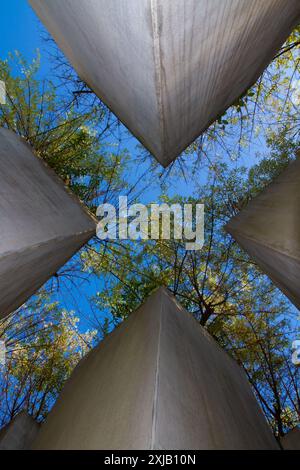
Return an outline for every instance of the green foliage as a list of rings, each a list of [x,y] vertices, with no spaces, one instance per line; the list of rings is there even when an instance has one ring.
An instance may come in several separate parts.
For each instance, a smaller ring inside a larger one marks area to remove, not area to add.
[[[290,334],[295,329],[291,319],[292,309],[289,303],[270,281],[255,265],[224,230],[224,226],[231,216],[241,209],[243,205],[269,182],[283,165],[281,161],[272,156],[253,169],[230,169],[223,163],[216,169],[223,174],[222,182],[215,179],[216,165],[208,183],[197,188],[197,199],[164,196],[163,201],[169,204],[202,201],[205,205],[206,216],[205,225],[205,245],[200,251],[186,251],[184,242],[171,240],[146,241],[138,244],[131,242],[125,247],[118,244],[104,247],[99,246],[99,250],[87,251],[84,255],[85,267],[106,281],[94,301],[99,310],[109,312],[113,319],[112,323],[117,324],[122,321],[144,301],[154,289],[162,285],[167,286],[180,302],[244,368],[275,433],[282,435],[289,427],[284,416],[293,416],[290,426],[294,425],[298,416],[297,383],[299,373],[291,363]]]
[[[11,53],[7,60],[0,60],[0,79],[6,82],[7,101],[5,105],[0,106],[0,126],[9,128],[27,141],[33,148],[37,156],[41,157],[63,180],[68,187],[84,202],[94,211],[101,200],[112,198],[115,192],[127,188],[123,175],[129,156],[125,153],[107,151],[102,144],[97,131],[105,124],[105,113],[94,106],[84,110],[77,106],[76,99],[65,90],[48,80],[39,80],[38,75],[40,63],[39,55],[30,65],[16,52],[14,57]]]
[[[104,336],[136,309],[155,288],[162,285],[167,286],[181,303],[243,367],[275,434],[282,435],[299,420],[299,372],[290,362],[290,339],[296,330],[293,320],[294,310],[269,280],[224,231],[224,225],[289,164],[299,147],[299,117],[293,84],[299,77],[299,59],[297,55],[300,37],[300,28],[296,28],[281,52],[254,86],[185,151],[181,159],[161,177],[161,200],[170,204],[178,202],[204,202],[206,215],[205,244],[201,251],[187,252],[183,243],[178,241],[113,242],[97,243],[81,254],[84,273],[98,275],[100,288],[92,304],[103,320],[100,333]],[[12,129],[33,146],[36,152],[93,211],[100,202],[112,200],[125,189],[129,189],[128,154],[108,151],[101,138],[102,134],[109,126],[105,108],[94,102],[85,107],[59,84],[38,80],[39,58],[28,66],[17,53],[17,61],[12,56],[6,61],[0,61],[0,79],[7,83],[7,106],[0,106],[0,125]],[[79,332],[78,323],[73,313],[62,310],[59,305],[42,296],[33,300],[0,325],[0,333],[8,345],[8,366],[0,381],[2,423],[6,422],[24,407],[35,417],[43,419],[51,407],[71,370],[96,340],[96,331]],[[170,195],[169,186],[173,176],[176,188],[189,170],[188,178],[196,193],[185,197]],[[261,160],[256,161],[248,149],[253,140]],[[242,156],[255,162],[249,170],[241,166]],[[207,168],[208,177],[202,182],[202,169]]]
[[[19,412],[24,409],[37,420],[43,420],[53,405],[59,394],[64,383],[78,362],[88,351],[94,343],[97,331],[88,330],[82,333],[79,329],[79,320],[73,312],[68,312],[60,308],[57,303],[50,303],[47,295],[40,294],[25,305],[12,315],[0,323],[0,339],[5,342],[7,351],[6,356],[6,365],[0,369],[0,394],[1,400],[0,421],[2,425],[9,421]]]

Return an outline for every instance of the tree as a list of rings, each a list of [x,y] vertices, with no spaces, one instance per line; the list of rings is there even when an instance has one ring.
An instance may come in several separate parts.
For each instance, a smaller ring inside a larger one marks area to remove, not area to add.
[[[297,56],[300,34],[300,29],[296,28],[284,47],[256,84],[194,143],[171,168],[161,173],[161,200],[165,202],[204,202],[206,214],[206,243],[201,251],[187,252],[183,241],[162,240],[142,242],[122,241],[92,242],[81,254],[80,275],[94,273],[101,281],[101,287],[92,304],[99,314],[94,326],[101,330],[96,339],[94,332],[86,331],[83,342],[75,343],[79,332],[74,326],[72,314],[63,311],[49,299],[17,311],[4,326],[4,336],[19,345],[20,354],[11,354],[8,373],[1,390],[5,411],[2,418],[4,423],[24,404],[33,415],[43,419],[70,371],[86,348],[107,333],[138,307],[153,289],[160,285],[166,285],[187,309],[243,367],[275,434],[280,436],[299,420],[299,373],[290,362],[289,346],[292,334],[296,331],[293,308],[268,279],[224,231],[223,225],[281,171],[294,156],[299,146],[299,118],[296,112],[294,82],[299,76],[299,60]],[[64,62],[64,77],[56,77],[59,83],[41,82],[35,78],[39,61],[28,67],[20,57],[21,71],[15,78],[8,61],[0,62],[0,78],[7,83],[8,105],[0,108],[1,125],[11,128],[29,142],[40,156],[63,178],[65,182],[94,211],[99,202],[114,201],[123,190],[133,198],[146,188],[156,170],[156,164],[148,166],[139,178],[139,190],[129,175],[134,157],[120,150],[120,139],[113,140],[112,128],[118,131],[120,127],[117,121]],[[191,189],[187,197],[171,194],[170,186],[184,181],[187,171]],[[251,149],[259,148],[260,162],[249,169],[241,168],[241,158],[247,158]],[[108,132],[111,148],[116,148],[116,152],[107,151],[105,140]],[[148,152],[140,150],[139,161],[144,163],[148,157]],[[44,315],[48,319],[45,325],[36,326]],[[22,333],[15,330],[21,316]]]
[[[298,387],[299,373],[291,362],[290,335],[297,331],[293,322],[293,308],[280,292],[224,230],[224,224],[269,182],[282,166],[282,161],[273,157],[269,161],[265,160],[248,172],[244,169],[230,169],[224,164],[219,165],[217,171],[223,174],[222,182],[216,180],[216,164],[212,169],[211,176],[207,184],[197,188],[197,199],[177,197],[170,199],[165,196],[162,201],[170,203],[204,202],[206,215],[205,244],[200,251],[186,251],[185,241],[164,240],[139,242],[139,247],[135,246],[135,256],[130,242],[126,248],[115,245],[106,248],[105,257],[101,245],[98,251],[87,251],[84,256],[86,266],[106,281],[94,301],[100,310],[108,312],[113,326],[123,320],[142,303],[152,290],[161,285],[167,286],[180,302],[244,368],[275,434],[281,436],[299,420],[299,392]]]
[[[68,312],[60,308],[57,303],[51,303],[47,295],[42,294],[33,299],[12,315],[0,322],[0,339],[6,344],[6,364],[0,368],[0,395],[1,399],[0,418],[0,426],[4,425],[16,416],[21,410],[25,410],[32,416],[39,421],[44,419],[55,402],[66,380],[78,362],[87,352],[93,346],[97,332],[90,330],[81,333],[78,326],[79,320],[73,312]]]
[[[68,187],[91,209],[95,210],[100,201],[114,199],[116,192],[128,190],[128,184],[124,178],[124,172],[127,166],[129,157],[127,152],[107,151],[99,138],[99,127],[104,132],[107,125],[105,113],[100,113],[97,107],[92,107],[87,110],[77,106],[75,98],[66,91],[48,80],[41,80],[37,78],[40,65],[39,55],[31,64],[27,64],[17,51],[14,56],[10,55],[8,60],[0,60],[0,79],[6,83],[6,105],[0,105],[0,126],[10,129],[25,139],[32,147],[37,155],[43,159],[63,180]],[[18,73],[13,73],[16,68]]]
[[[26,140],[32,147],[37,156],[41,158],[62,178],[64,182],[93,212],[100,202],[114,200],[121,191],[134,193],[135,182],[128,183],[123,176],[129,160],[129,155],[111,142],[110,150],[98,139],[100,130],[104,133],[107,126],[106,115],[96,107],[85,110],[83,106],[77,106],[74,96],[50,81],[39,79],[39,56],[29,65],[17,52],[6,60],[0,60],[0,79],[6,83],[6,105],[0,105],[0,126],[10,129]],[[78,325],[79,320],[74,313],[65,311],[55,302],[50,299],[54,287],[59,288],[61,276],[67,278],[81,276],[80,255],[76,255],[74,261],[56,275],[42,290],[22,307],[0,323],[0,339],[5,342],[7,353],[6,368],[1,370],[0,383],[1,408],[0,413],[0,425],[6,423],[24,408],[33,416],[39,420],[43,419],[49,411],[68,376],[78,361],[95,342],[96,332],[88,330],[81,334]]]

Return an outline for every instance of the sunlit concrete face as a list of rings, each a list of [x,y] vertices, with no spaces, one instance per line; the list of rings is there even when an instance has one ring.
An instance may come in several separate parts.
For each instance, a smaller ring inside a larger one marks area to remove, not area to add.
[[[7,315],[21,305],[40,287],[78,250],[95,234],[95,222],[77,199],[66,190],[63,183],[44,162],[33,154],[31,148],[20,138],[12,132],[5,129],[0,129],[0,225],[1,229],[0,246],[0,317]]]
[[[0,450],[28,450],[30,447],[38,432],[39,428],[39,424],[29,415],[26,412],[22,411],[6,426],[0,430]]]
[[[255,82],[300,19],[300,0],[92,0],[29,0],[32,6],[80,76],[157,159],[164,166],[168,165],[191,143],[249,87]]]
[[[300,213],[300,159],[298,158],[270,185],[259,195],[249,202],[245,208],[227,224],[226,229],[261,268],[297,307],[300,308]]]
[[[243,371],[217,344],[212,338],[175,300],[165,289],[160,289],[151,295],[144,305],[134,313],[81,361],[71,376],[32,446],[36,449],[177,449],[276,449],[277,445],[258,405]]]

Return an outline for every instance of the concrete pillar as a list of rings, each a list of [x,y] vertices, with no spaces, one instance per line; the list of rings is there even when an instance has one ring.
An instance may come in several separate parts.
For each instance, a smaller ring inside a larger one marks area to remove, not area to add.
[[[10,313],[20,306],[39,288],[78,250],[95,234],[95,222],[75,196],[66,191],[62,181],[46,166],[42,160],[33,155],[31,148],[20,138],[12,132],[5,129],[0,129],[0,216],[1,226],[0,249],[0,318]]]
[[[145,303],[80,362],[68,381],[33,445],[35,449],[184,449],[277,449],[277,444],[258,405],[243,371],[217,344],[192,316],[185,311],[166,290],[161,288],[151,295]]]
[[[0,450],[28,450],[30,447],[38,432],[40,426],[29,414],[24,411],[22,411],[6,426],[0,430]]]
[[[163,166],[167,166],[243,93],[255,82],[300,19],[300,0],[108,0],[29,0],[32,6],[80,76],[157,159]]]
[[[287,169],[271,184],[260,194],[252,200],[248,204],[237,216],[233,217],[227,225],[226,229],[261,268],[297,307],[300,308],[300,228],[300,158],[291,163]]]
[[[297,427],[287,433],[281,440],[281,444],[284,450],[300,450],[300,428],[298,427]]]

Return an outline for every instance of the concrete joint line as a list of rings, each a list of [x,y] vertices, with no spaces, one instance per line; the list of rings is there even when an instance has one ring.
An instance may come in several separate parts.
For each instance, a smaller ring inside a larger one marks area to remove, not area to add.
[[[157,349],[156,365],[155,378],[154,392],[153,409],[152,430],[151,435],[151,440],[150,449],[155,450],[156,433],[157,423],[158,394],[159,384],[159,368],[160,358],[161,340],[162,320],[163,308],[162,293],[160,293],[160,306],[159,325],[159,329]]]
[[[160,34],[159,30],[158,9],[158,0],[151,0],[151,16],[153,35],[153,50],[155,69],[156,94],[157,100],[160,126],[161,146],[162,154],[164,154],[165,148],[165,125],[164,110],[163,99],[162,76],[162,68],[161,53]]]

